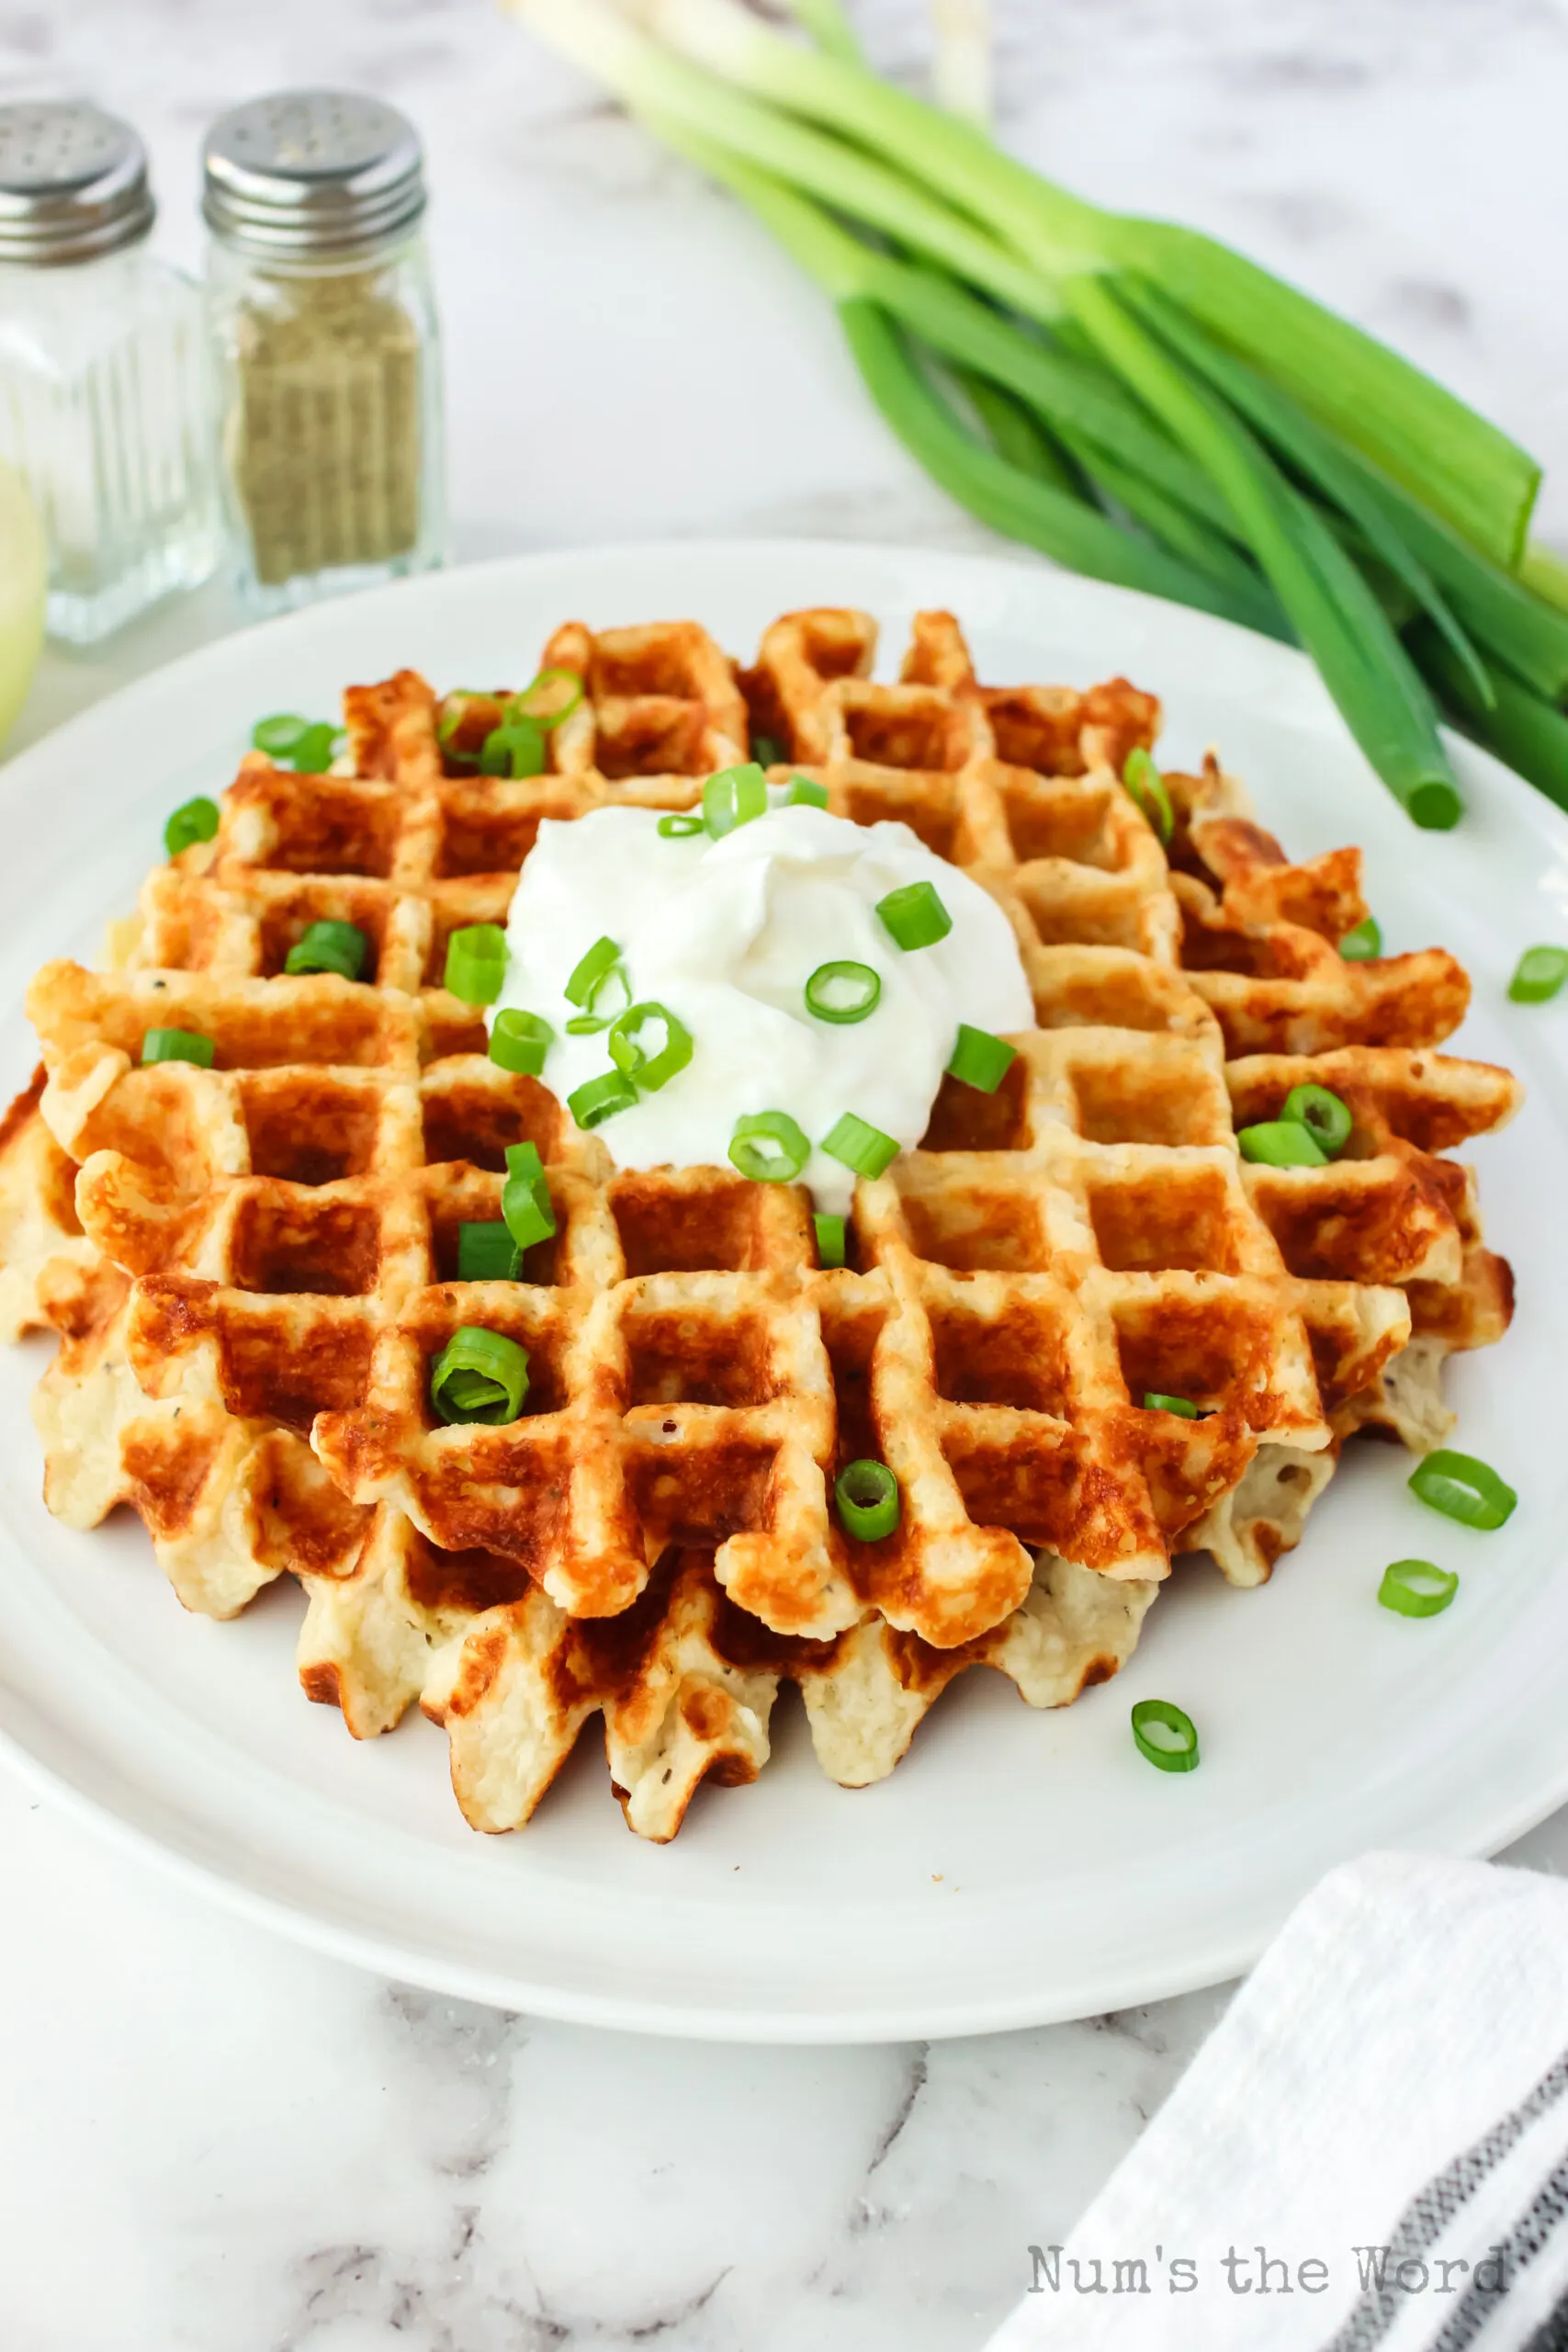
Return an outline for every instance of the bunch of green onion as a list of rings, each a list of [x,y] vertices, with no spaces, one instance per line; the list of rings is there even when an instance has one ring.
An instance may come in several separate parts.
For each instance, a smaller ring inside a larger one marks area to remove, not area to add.
[[[1451,827],[1463,805],[1438,721],[1446,715],[1568,808],[1568,571],[1527,537],[1540,469],[1506,435],[1391,350],[1219,243],[1180,226],[1111,213],[1077,198],[997,149],[981,128],[883,83],[863,62],[840,0],[793,0],[807,40],[769,28],[739,0],[508,0],[535,31],[608,85],[651,130],[725,183],[777,236],[832,298],[868,391],[895,432],[939,483],[984,522],[1077,571],[1203,609],[1304,648],[1371,762],[1419,825]]]

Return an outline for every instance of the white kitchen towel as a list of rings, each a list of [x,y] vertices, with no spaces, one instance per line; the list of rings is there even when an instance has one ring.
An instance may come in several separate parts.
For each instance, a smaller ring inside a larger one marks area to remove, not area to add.
[[[987,2352],[1568,2352],[1568,1886],[1551,1877],[1481,1863],[1381,1853],[1333,1871],[1294,1913],[1168,2102],[1066,2242],[1029,2248],[1033,2284]]]

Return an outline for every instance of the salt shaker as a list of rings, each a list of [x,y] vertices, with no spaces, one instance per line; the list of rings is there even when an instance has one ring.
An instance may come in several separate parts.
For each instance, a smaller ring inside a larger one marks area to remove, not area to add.
[[[421,227],[426,202],[421,146],[412,125],[394,107],[355,94],[304,89],[254,100],[220,118],[204,143],[204,214],[213,236],[208,269],[208,316],[219,381],[220,476],[236,586],[253,612],[276,612],[323,594],[419,571],[446,560],[446,521],[438,323]]]
[[[0,106],[0,456],[22,472],[42,520],[50,549],[48,627],[54,637],[80,644],[98,639],[164,594],[197,584],[213,568],[220,545],[209,446],[205,351],[198,290],[190,279],[146,249],[154,212],[143,145],[129,125],[92,105],[73,102]]]

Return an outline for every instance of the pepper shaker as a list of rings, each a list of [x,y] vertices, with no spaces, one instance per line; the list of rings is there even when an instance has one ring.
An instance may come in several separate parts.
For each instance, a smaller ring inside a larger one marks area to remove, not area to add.
[[[204,142],[204,211],[211,233],[207,311],[219,381],[220,474],[236,585],[252,611],[268,613],[439,565],[446,554],[438,323],[421,227],[426,198],[420,142],[410,122],[390,106],[354,94],[305,89],[256,99],[221,117]]]

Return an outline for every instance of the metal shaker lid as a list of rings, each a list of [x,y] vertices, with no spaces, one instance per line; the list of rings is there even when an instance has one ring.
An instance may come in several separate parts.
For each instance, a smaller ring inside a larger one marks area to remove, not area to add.
[[[0,261],[51,266],[85,261],[133,243],[146,234],[155,218],[144,146],[134,130],[118,118],[85,101],[0,105]]]
[[[353,254],[406,233],[420,218],[427,203],[420,141],[411,123],[397,109],[367,96],[327,90],[281,92],[246,103],[220,118],[204,142],[204,214],[211,229],[224,242],[258,255],[298,259]]]

